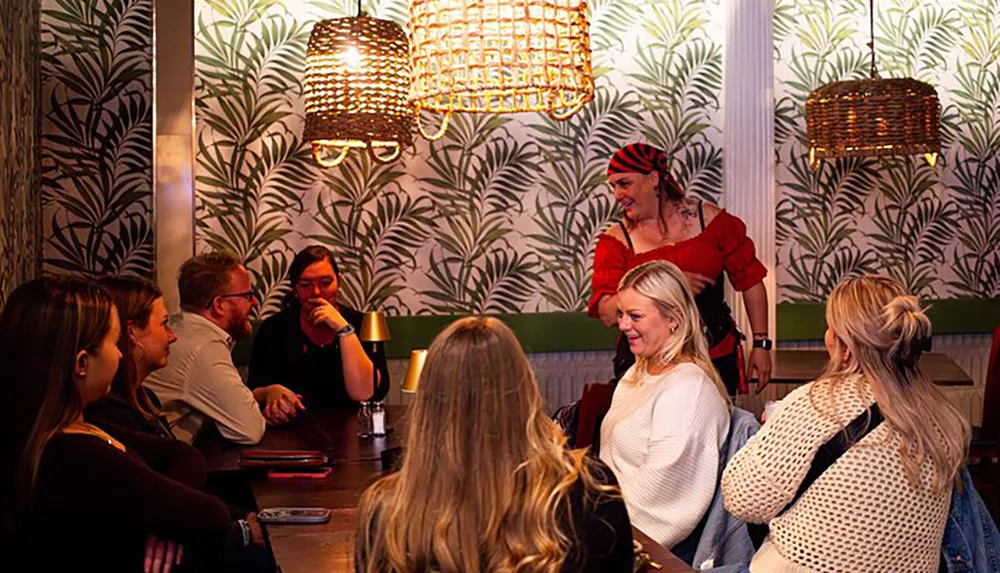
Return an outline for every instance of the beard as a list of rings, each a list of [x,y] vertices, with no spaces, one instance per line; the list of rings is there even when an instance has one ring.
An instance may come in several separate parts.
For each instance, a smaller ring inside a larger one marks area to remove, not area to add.
[[[237,340],[249,338],[253,333],[253,328],[248,315],[233,317],[228,329],[226,329],[230,336]]]

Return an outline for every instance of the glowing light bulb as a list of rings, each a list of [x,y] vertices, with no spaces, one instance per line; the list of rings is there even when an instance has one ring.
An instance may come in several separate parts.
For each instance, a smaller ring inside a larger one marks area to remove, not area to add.
[[[358,51],[356,47],[352,46],[345,50],[342,54],[343,61],[347,68],[354,70],[359,69],[363,63],[363,57]]]

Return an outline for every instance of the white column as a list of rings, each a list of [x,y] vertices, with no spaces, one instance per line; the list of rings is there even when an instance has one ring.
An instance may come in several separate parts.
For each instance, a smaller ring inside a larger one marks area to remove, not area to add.
[[[724,112],[724,180],[723,203],[727,210],[746,222],[748,235],[755,243],[758,257],[767,268],[769,274],[765,280],[769,301],[769,319],[768,334],[775,339],[776,263],[775,228],[776,194],[774,167],[773,0],[723,0],[728,6],[724,60],[724,87],[722,104]],[[727,287],[727,296],[741,330],[749,335],[749,322],[740,296]]]
[[[194,87],[194,27],[193,0],[154,0],[154,200],[156,278],[158,286],[163,290],[169,313],[179,311],[176,275],[181,264],[194,254],[194,179],[193,175],[194,123],[193,91]]]

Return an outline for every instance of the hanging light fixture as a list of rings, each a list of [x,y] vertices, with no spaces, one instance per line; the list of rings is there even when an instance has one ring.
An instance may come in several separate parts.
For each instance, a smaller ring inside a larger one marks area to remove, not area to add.
[[[413,77],[410,93],[419,130],[426,139],[435,140],[443,136],[452,112],[547,112],[555,119],[567,119],[593,98],[594,90],[586,0],[410,0],[411,66]],[[428,135],[420,124],[419,114],[422,109],[444,114],[438,134]]]
[[[407,34],[394,22],[368,17],[362,10],[358,1],[358,16],[323,20],[313,26],[308,45],[305,90],[306,117],[304,138],[312,143],[314,159],[323,167],[332,167],[341,163],[351,149],[367,149],[374,159],[381,162],[390,162],[398,157],[402,148],[412,142],[413,107],[407,100],[410,79]]]
[[[806,101],[807,134],[810,168],[817,168],[820,160],[827,158],[924,154],[928,163],[933,167],[940,151],[940,105],[935,87],[911,78],[883,79],[878,77],[875,59],[874,26],[874,0],[870,0],[871,52],[871,77],[867,79],[835,82],[823,86],[811,92]]]

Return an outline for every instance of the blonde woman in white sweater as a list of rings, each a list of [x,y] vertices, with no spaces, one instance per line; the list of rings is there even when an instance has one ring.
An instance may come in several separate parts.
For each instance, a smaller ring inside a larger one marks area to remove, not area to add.
[[[720,454],[728,433],[731,407],[725,387],[711,364],[698,310],[684,274],[673,263],[654,261],[633,268],[621,280],[618,292],[618,325],[636,359],[635,365],[626,372],[616,389],[610,409],[602,423],[600,457],[616,474],[633,525],[666,547],[672,547],[692,533],[710,505],[717,484]]]
[[[969,425],[919,369],[918,360],[932,327],[917,299],[907,294],[895,279],[869,276],[847,280],[836,287],[828,299],[826,345],[831,358],[824,377],[789,394],[765,425],[729,463],[721,483],[726,507],[734,516],[752,522],[769,522],[771,535],[752,560],[751,572],[937,572],[953,485],[969,443]],[[875,403],[885,420],[843,453],[790,506],[820,447],[843,431],[852,420],[869,411]]]

